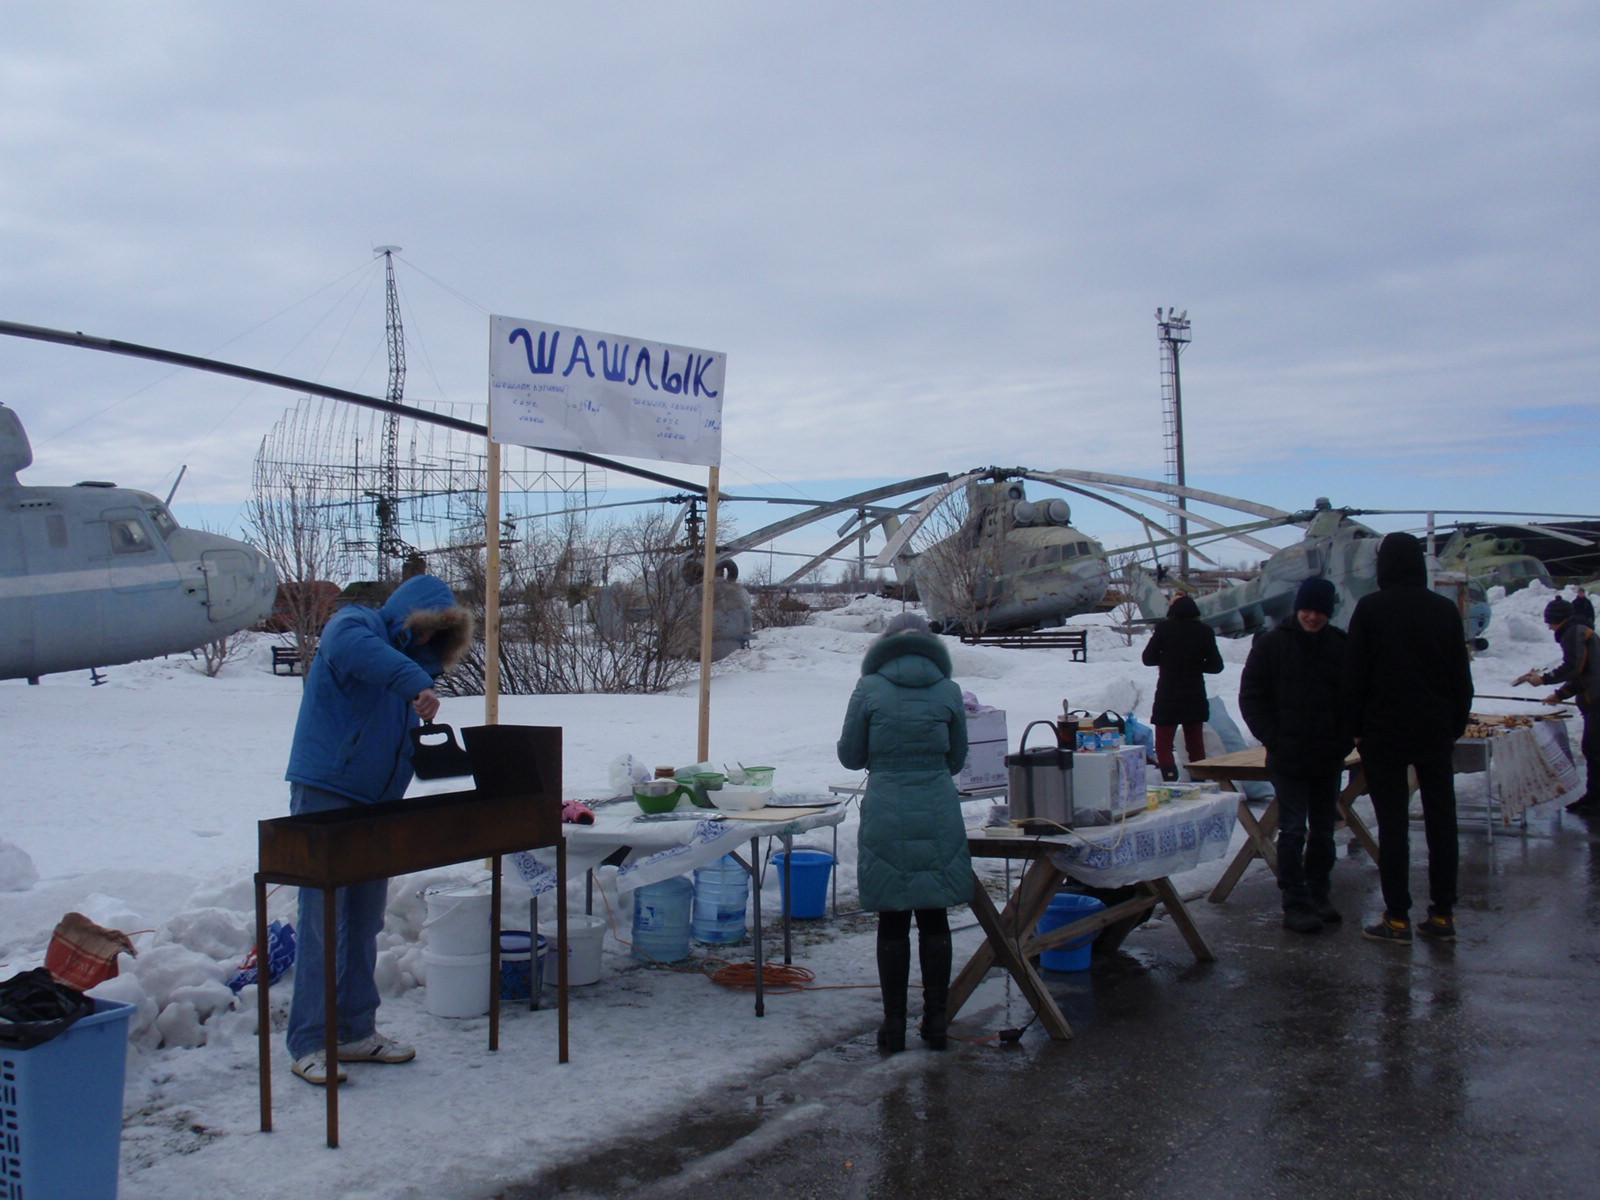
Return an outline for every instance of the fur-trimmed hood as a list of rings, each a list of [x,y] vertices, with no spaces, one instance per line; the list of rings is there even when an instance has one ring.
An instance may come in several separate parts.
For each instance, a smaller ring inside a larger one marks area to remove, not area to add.
[[[457,604],[454,594],[442,579],[424,573],[402,583],[379,610],[396,645],[432,675],[447,671],[457,663],[471,644],[475,626],[473,613]]]
[[[863,659],[861,671],[862,676],[882,673],[890,677],[891,681],[925,687],[940,678],[951,678],[953,667],[948,651],[940,638],[935,635],[915,632],[897,632],[880,637],[868,649]],[[924,660],[935,670],[934,674],[912,662],[902,663],[898,661],[907,658]],[[896,678],[908,671],[915,676],[928,676],[925,680]]]

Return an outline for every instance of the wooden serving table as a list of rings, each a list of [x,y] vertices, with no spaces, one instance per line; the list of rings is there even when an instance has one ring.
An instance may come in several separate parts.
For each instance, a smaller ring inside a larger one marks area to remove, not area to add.
[[[1040,953],[1115,925],[1164,904],[1198,962],[1216,959],[1169,879],[1171,873],[1225,854],[1233,822],[1232,796],[1208,798],[1135,817],[1114,826],[1088,828],[1063,835],[1040,837],[992,837],[981,829],[968,830],[968,844],[972,857],[1027,861],[1027,865],[1002,910],[997,910],[981,879],[975,873],[971,907],[986,937],[951,984],[948,1011],[953,1018],[996,964],[1012,976],[1052,1039],[1068,1040],[1072,1030],[1032,963]],[[1137,895],[1042,935],[1033,931],[1068,878],[1095,886],[1137,886]]]
[[[1279,821],[1279,807],[1276,797],[1269,801],[1260,818],[1255,817],[1241,791],[1238,807],[1238,821],[1249,837],[1214,887],[1208,898],[1212,903],[1220,903],[1229,895],[1250,864],[1257,858],[1263,859],[1276,876],[1278,870],[1274,840]],[[1272,778],[1265,765],[1266,749],[1257,746],[1189,763],[1187,768],[1192,779],[1200,781],[1217,781],[1225,790],[1238,791],[1238,784],[1245,782],[1270,782]],[[1376,863],[1379,850],[1377,839],[1352,808],[1353,801],[1367,790],[1359,751],[1353,751],[1345,758],[1344,769],[1348,774],[1348,781],[1335,802],[1340,826],[1347,827]]]
[[[561,729],[556,727],[488,726],[464,730],[478,788],[259,821],[259,868],[255,876],[258,978],[258,1032],[262,1132],[271,1131],[271,1028],[269,1000],[266,893],[269,882],[321,889],[324,894],[324,959],[327,1080],[327,1145],[338,1146],[337,888],[486,857],[491,859],[490,1015],[488,1049],[498,1050],[499,1018],[499,925],[501,909],[502,855],[540,846],[556,847],[559,896],[565,897],[566,859],[561,816]],[[568,961],[565,953],[558,956],[558,1062],[568,1062]],[[558,903],[558,937],[566,945],[566,907]]]

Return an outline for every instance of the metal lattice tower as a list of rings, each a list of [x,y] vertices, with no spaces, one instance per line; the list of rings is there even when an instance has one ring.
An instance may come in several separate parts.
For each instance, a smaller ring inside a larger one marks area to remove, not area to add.
[[[395,564],[412,549],[399,537],[397,528],[400,493],[399,464],[399,417],[391,412],[385,419],[381,457],[381,482],[376,501],[377,506],[380,578],[389,579],[395,572]],[[403,248],[386,244],[374,248],[374,253],[384,255],[386,271],[386,334],[389,366],[386,398],[393,403],[403,402],[406,370],[403,327],[392,256]]]
[[[1179,358],[1183,349],[1191,340],[1190,325],[1186,310],[1179,314],[1169,307],[1164,312],[1159,306],[1156,312],[1161,355],[1161,381],[1163,404],[1163,430],[1167,481],[1180,487],[1186,486],[1185,477]],[[1182,511],[1169,516],[1169,527],[1178,538],[1178,574],[1185,578],[1189,571],[1189,554],[1187,544],[1187,520]],[[1187,510],[1186,498],[1180,495],[1175,499],[1178,509]]]

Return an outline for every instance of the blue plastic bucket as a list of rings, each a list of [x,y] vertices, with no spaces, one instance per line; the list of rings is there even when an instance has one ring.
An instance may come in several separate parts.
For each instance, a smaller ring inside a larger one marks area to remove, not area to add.
[[[123,1095],[131,1005],[95,999],[95,1012],[78,1020],[55,1038],[28,1049],[0,1048],[0,1196],[71,1197],[75,1200],[114,1200],[118,1187]]]
[[[694,895],[694,884],[687,876],[681,876],[638,888],[635,892],[632,957],[641,961],[663,963],[677,962],[689,957],[690,913]]]
[[[1036,935],[1041,935],[1070,924],[1103,910],[1106,906],[1100,899],[1075,893],[1061,892],[1053,898],[1047,911],[1036,927]],[[1045,969],[1060,972],[1084,971],[1090,968],[1093,941],[1097,935],[1097,931],[1041,953],[1040,964]]]
[[[516,1001],[529,1000],[542,990],[544,964],[548,943],[543,935],[534,936],[527,931],[503,929],[500,933],[500,995],[502,1000]]]
[[[792,918],[805,919],[822,918],[825,913],[829,877],[834,861],[833,856],[821,850],[794,850],[789,857],[781,852],[774,855],[771,861],[782,886],[785,913]],[[789,893],[790,885],[793,889],[792,899]],[[786,856],[788,868],[785,872]]]
[[[746,933],[746,911],[749,887],[749,874],[741,863],[729,854],[709,866],[695,871],[692,937],[697,942],[713,944],[730,944],[742,940]]]

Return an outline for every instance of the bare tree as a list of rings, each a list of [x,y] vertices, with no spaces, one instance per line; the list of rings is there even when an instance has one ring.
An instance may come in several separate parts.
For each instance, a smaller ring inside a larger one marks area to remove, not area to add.
[[[279,580],[278,601],[267,628],[291,635],[299,656],[302,674],[308,671],[323,627],[334,611],[341,586],[334,581],[343,578],[349,566],[333,498],[311,473],[266,472],[258,462],[246,519],[255,542],[276,568]]]
[[[193,653],[198,663],[196,669],[208,677],[216,677],[226,663],[238,657],[246,644],[245,640],[237,635],[229,635],[205,644]]]
[[[947,630],[981,636],[988,628],[989,614],[1003,587],[1004,512],[1000,506],[993,505],[972,509],[966,497],[957,494],[935,509],[917,532],[914,542],[923,548],[914,561],[914,582],[929,612]]]

